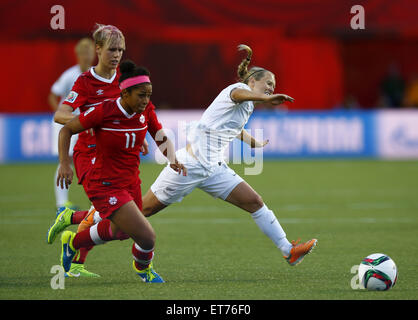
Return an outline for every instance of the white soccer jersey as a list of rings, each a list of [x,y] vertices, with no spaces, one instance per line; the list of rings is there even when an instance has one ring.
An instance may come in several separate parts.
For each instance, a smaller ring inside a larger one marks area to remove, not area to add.
[[[51,88],[51,92],[61,98],[58,106],[62,103],[71,91],[74,83],[82,72],[79,65],[75,65],[62,73],[58,80],[53,84]],[[57,123],[52,120],[52,155],[58,155],[58,138],[59,132],[63,125]],[[71,139],[70,152],[70,156],[76,143],[79,135],[73,135]],[[80,114],[78,109],[73,112],[73,114]]]
[[[232,91],[237,88],[243,89],[251,91],[250,87],[243,83],[235,83],[222,90],[220,93],[205,111],[199,121],[189,129],[188,140],[191,145],[193,153],[202,165],[208,169],[219,162],[223,162],[223,155],[225,150],[229,143],[241,133],[243,129],[254,109],[254,105],[252,101],[246,101],[241,103],[237,103],[232,100],[230,95]]]

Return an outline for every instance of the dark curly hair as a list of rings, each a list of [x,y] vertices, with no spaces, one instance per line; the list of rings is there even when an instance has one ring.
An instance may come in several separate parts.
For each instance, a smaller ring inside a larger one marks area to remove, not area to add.
[[[150,76],[150,73],[147,68],[146,68],[142,66],[136,66],[136,65],[133,61],[129,60],[125,60],[121,62],[119,67],[121,74],[119,78],[119,84],[123,81],[129,78],[138,76],[143,75]],[[136,86],[132,86],[125,89],[129,92],[134,88],[138,87]]]

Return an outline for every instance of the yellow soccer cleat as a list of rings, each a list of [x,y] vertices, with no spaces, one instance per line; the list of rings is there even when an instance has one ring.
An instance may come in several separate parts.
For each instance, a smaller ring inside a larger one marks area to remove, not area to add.
[[[165,281],[153,270],[152,263],[145,269],[141,270],[138,270],[135,265],[135,259],[133,262],[133,268],[137,274],[144,282],[151,283],[164,283]]]
[[[61,264],[64,269],[65,273],[69,271],[74,257],[78,250],[74,249],[72,242],[76,234],[70,231],[66,231],[62,234],[61,239],[62,248],[61,253]]]
[[[72,277],[70,278],[77,277],[83,277],[96,278],[100,277],[100,275],[93,273],[85,269],[85,268],[84,264],[74,263],[72,263],[69,271],[65,273],[65,277]]]
[[[56,218],[54,222],[50,227],[47,232],[47,243],[51,245],[54,241],[57,235],[63,231],[67,227],[72,224],[71,223],[71,218],[74,211],[66,207],[60,207],[57,211]]]

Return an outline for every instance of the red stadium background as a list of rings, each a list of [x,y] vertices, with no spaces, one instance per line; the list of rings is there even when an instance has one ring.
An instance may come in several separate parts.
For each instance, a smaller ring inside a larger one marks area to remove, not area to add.
[[[115,1],[110,0],[68,1],[7,1],[0,3],[1,46],[0,57],[3,62],[2,93],[0,113],[51,112],[46,99],[51,85],[63,71],[75,63],[73,48],[79,38],[90,35],[96,23],[116,25],[124,32],[127,43],[127,50],[124,56],[150,69],[154,86],[153,101],[158,107],[176,109],[205,108],[222,88],[235,81],[236,67],[243,56],[235,50],[238,44],[245,43],[254,48],[253,64],[267,68],[276,74],[278,92],[284,92],[296,98],[296,102],[289,106],[290,110],[305,110],[332,109],[341,104],[349,97],[354,97],[364,109],[378,106],[379,86],[390,65],[396,64],[406,81],[418,72],[418,1],[398,0],[341,1],[333,0],[242,0],[236,1],[214,0],[137,0]],[[350,28],[351,6],[361,4],[365,11],[365,30],[354,30]],[[65,30],[53,30],[50,25],[52,5],[61,4],[65,10]]]

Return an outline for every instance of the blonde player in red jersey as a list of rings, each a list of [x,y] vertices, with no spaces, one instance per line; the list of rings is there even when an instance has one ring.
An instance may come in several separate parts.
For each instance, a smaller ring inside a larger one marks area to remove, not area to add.
[[[77,59],[77,64],[65,70],[54,84],[52,85],[50,93],[48,97],[48,101],[54,113],[70,92],[79,75],[88,70],[92,65],[95,59],[95,46],[93,40],[89,38],[84,38],[79,41],[75,47],[75,52]],[[55,185],[55,193],[56,207],[57,209],[64,206],[73,207],[72,203],[68,200],[69,190],[67,189],[61,189]],[[58,134],[63,125],[53,121],[52,130],[53,154],[58,156]],[[77,140],[78,136],[73,136],[70,153],[72,154],[73,148]],[[56,174],[54,180],[56,181]]]
[[[165,282],[153,269],[152,260],[154,255],[155,239],[155,233],[151,225],[142,213],[142,200],[138,167],[140,162],[139,155],[147,130],[155,140],[156,135],[164,138],[156,140],[157,145],[170,162],[171,169],[186,176],[187,171],[176,159],[173,145],[164,132],[155,114],[154,107],[150,102],[152,87],[148,72],[145,68],[137,67],[130,61],[124,61],[120,68],[122,73],[120,79],[121,97],[116,100],[107,101],[91,107],[69,122],[61,129],[59,139],[59,147],[60,165],[57,184],[68,186],[72,181],[73,174],[68,153],[71,136],[89,129],[94,129],[96,140],[96,160],[89,174],[87,194],[102,218],[100,222],[76,234],[70,231],[65,231],[61,238],[62,245],[61,262],[65,271],[69,272],[72,259],[80,248],[92,246],[117,239],[121,240],[126,239],[126,234],[134,240],[132,248],[134,271],[146,282]]]
[[[98,61],[96,66],[81,74],[74,84],[71,91],[65,100],[58,108],[54,116],[54,120],[59,123],[64,124],[74,118],[73,110],[82,112],[107,100],[116,99],[120,94],[118,65],[125,49],[125,40],[121,31],[114,26],[97,24],[93,35]],[[79,138],[74,148],[73,159],[79,185],[82,184],[86,192],[88,192],[88,173],[95,160],[96,144],[93,130],[87,130],[79,134]],[[47,242],[51,244],[63,229],[70,224],[79,224],[78,231],[82,231],[101,219],[93,206],[87,211],[76,211],[63,207],[58,209],[54,224],[49,229],[47,235]],[[74,259],[71,269],[66,275],[75,276],[98,277],[99,275],[85,270],[84,263],[90,248],[82,248]],[[148,153],[146,140],[141,150],[144,154]],[[65,221],[62,216],[68,216],[67,212],[71,212],[71,217]]]

